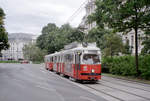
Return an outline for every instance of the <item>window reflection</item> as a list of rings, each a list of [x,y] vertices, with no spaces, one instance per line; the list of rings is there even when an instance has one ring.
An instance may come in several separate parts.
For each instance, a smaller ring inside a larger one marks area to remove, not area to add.
[[[85,54],[84,53],[82,62],[85,64],[99,64],[100,62],[99,56],[96,54]]]

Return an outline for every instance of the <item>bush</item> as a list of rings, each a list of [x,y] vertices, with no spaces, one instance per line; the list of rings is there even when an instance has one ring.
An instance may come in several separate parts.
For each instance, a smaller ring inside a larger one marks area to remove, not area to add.
[[[103,72],[107,73],[104,71],[106,67],[108,69],[106,70],[113,74],[117,75],[128,76],[135,76],[137,75],[136,71],[135,62],[135,57],[133,56],[117,56],[115,57],[104,57],[102,60],[102,72]],[[141,72],[141,78],[148,79],[150,79],[150,55],[147,55],[143,56],[139,56],[139,69]]]
[[[113,59],[106,57],[107,58],[102,58],[102,72],[105,73],[109,73],[110,69],[112,65],[111,64],[113,60]]]
[[[150,80],[150,55],[146,55],[144,56],[140,56],[139,61],[139,67],[141,68],[139,68],[141,72],[141,76],[142,78]]]

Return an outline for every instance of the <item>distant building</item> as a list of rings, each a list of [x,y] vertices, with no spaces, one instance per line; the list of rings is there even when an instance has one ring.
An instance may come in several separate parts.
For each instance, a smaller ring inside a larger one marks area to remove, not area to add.
[[[23,54],[23,50],[22,50],[25,44],[26,46],[27,44],[36,42],[36,38],[37,36],[29,34],[21,33],[11,33],[13,34],[8,34],[8,38],[10,46],[10,47],[9,49],[4,51],[3,49],[2,54],[2,59],[5,60],[19,60],[24,59]]]
[[[131,53],[134,54],[135,54],[135,32],[133,30],[128,33],[124,35],[122,35],[122,37],[123,43],[127,43],[128,42],[130,47]],[[143,31],[138,31],[138,53],[141,53],[141,51],[144,46],[142,44],[144,34]]]
[[[92,28],[96,27],[96,22],[92,22],[90,23],[86,20],[88,20],[88,16],[95,12],[96,7],[95,2],[97,0],[88,0],[88,2],[85,7],[86,13],[86,14],[82,19],[81,23],[79,25],[80,29],[81,27],[82,29],[84,32],[84,33],[88,34],[88,30],[89,32]]]
[[[87,34],[88,34],[88,30],[89,31],[93,28],[97,26],[96,22],[91,22],[90,24],[87,20],[89,19],[87,19],[89,15],[90,15],[95,12],[96,7],[95,2],[97,0],[88,0],[88,2],[85,6],[86,13],[84,17],[82,19],[81,23],[79,24],[79,28],[81,28],[84,33]],[[136,53],[135,52],[135,35],[133,29],[132,31],[125,35],[124,35],[120,33],[117,33],[122,36],[122,39],[124,43],[127,43],[128,40],[130,48],[132,54]],[[144,35],[142,31],[139,31],[138,34],[138,53],[141,53],[142,47],[143,49],[142,42],[142,38]]]

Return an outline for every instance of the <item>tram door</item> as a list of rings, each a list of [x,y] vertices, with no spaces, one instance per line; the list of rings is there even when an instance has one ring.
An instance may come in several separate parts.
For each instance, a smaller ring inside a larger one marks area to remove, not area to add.
[[[76,75],[76,79],[78,79],[80,67],[80,54],[75,54],[75,69]]]

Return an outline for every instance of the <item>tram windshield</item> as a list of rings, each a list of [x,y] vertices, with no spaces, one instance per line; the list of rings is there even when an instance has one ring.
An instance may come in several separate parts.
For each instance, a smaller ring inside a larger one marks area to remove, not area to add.
[[[85,64],[100,64],[100,60],[98,55],[96,54],[84,54],[83,57],[82,61],[84,65]]]

